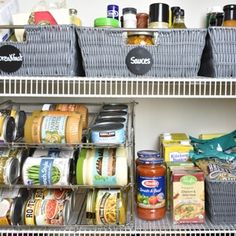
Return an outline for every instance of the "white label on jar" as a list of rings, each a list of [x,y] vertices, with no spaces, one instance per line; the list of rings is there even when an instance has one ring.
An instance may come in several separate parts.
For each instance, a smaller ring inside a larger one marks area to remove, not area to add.
[[[48,116],[44,117],[41,127],[41,137],[42,143],[66,143],[66,126],[67,116]]]

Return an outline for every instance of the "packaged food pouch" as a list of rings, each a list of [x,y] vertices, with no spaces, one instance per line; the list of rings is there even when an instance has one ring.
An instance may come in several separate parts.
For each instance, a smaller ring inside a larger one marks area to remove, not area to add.
[[[190,136],[191,143],[194,147],[195,152],[198,153],[205,153],[211,151],[225,152],[226,151],[236,146],[235,137],[236,139],[236,130],[230,133],[216,138],[205,140],[195,138]]]

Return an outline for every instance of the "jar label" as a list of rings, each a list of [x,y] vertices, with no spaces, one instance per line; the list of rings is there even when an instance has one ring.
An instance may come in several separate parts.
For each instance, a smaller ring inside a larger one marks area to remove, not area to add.
[[[66,137],[65,139],[66,133],[66,126],[67,116],[47,116],[45,117],[44,117],[41,128],[41,137],[42,143],[66,143]]]
[[[137,179],[138,188],[137,201],[138,206],[144,208],[149,208],[151,209],[156,208],[160,208],[165,206],[165,178],[164,176],[154,177],[138,176]]]
[[[41,185],[51,185],[52,183],[52,177],[54,177],[53,168],[53,161],[55,160],[51,159],[42,159],[40,165],[39,181]],[[33,174],[33,170],[31,174],[32,176]],[[36,174],[36,169],[35,172]]]
[[[96,149],[95,153],[95,157],[93,165],[93,184],[96,185],[115,185],[117,184],[116,167],[116,150],[114,149]]]

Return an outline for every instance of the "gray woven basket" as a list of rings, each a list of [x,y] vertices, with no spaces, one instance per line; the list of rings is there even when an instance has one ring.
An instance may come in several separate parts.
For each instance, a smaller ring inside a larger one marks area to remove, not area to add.
[[[204,75],[214,77],[236,77],[236,28],[224,27],[211,27],[208,29],[207,46],[204,51],[202,63],[202,67],[206,67],[205,68],[200,75]],[[204,66],[204,64],[207,65],[208,66]]]
[[[154,33],[156,37],[155,45],[151,46],[142,46],[145,48],[152,54],[154,62],[152,68],[143,76],[150,77],[189,77],[196,76],[200,66],[200,61],[205,42],[206,30],[202,29],[177,29],[173,30],[160,30]],[[125,31],[121,29],[93,28],[86,27],[77,27],[78,38],[83,58],[84,67],[86,76],[105,77],[123,77],[136,76],[128,70],[125,62],[126,56],[130,50],[137,46],[135,46],[126,44]]]
[[[22,42],[5,42],[0,44],[0,46],[5,45],[12,45],[16,47],[20,50],[23,57],[23,62],[22,66],[18,71],[9,74],[2,71],[0,71],[0,75],[4,75],[29,76],[74,76],[79,75],[83,73],[82,66],[82,60],[80,57],[77,40],[77,35],[76,35],[74,26],[70,25],[58,25],[54,26],[28,26],[25,28],[26,34],[26,41]]]
[[[206,179],[206,207],[209,219],[214,223],[229,223],[236,222],[236,182],[234,181],[224,181],[210,180],[207,176]]]

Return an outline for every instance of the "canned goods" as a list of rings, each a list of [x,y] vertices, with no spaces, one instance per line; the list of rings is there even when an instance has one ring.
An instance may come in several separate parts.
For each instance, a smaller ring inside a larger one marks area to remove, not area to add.
[[[8,115],[2,111],[0,111],[0,141],[5,142],[12,142],[14,137],[15,126],[15,122],[14,118]]]
[[[93,190],[93,192],[88,195],[87,201],[87,205],[86,209],[89,210],[86,214],[87,219],[87,223],[95,222],[95,224],[100,225],[112,225],[125,224],[126,222],[126,207],[124,203],[123,193],[119,190]],[[93,202],[91,201],[95,201],[95,205]],[[92,209],[93,207],[94,205],[94,209]],[[95,219],[92,218],[95,217]]]
[[[105,124],[95,124],[91,129],[91,142],[94,143],[114,143],[121,144],[125,142],[126,140],[126,133],[125,129],[124,124],[120,123],[107,123]]]
[[[16,141],[24,137],[24,127],[26,120],[27,117],[25,112],[23,111],[15,111],[13,114],[13,109],[11,115],[13,118],[14,116],[15,122],[15,127],[14,136],[14,140]]]
[[[53,111],[53,115],[48,115],[44,112],[37,112],[33,113],[33,115],[28,117],[26,121],[25,128],[25,141],[28,143],[63,143],[75,144],[80,142],[82,137],[82,128],[81,115],[77,113],[67,112]]]
[[[36,225],[40,226],[51,225],[63,225],[67,224],[70,217],[71,208],[68,200],[61,200],[50,198],[41,198],[35,199],[31,197],[25,203],[25,207],[24,205],[22,213],[23,219],[23,224],[28,225]]]
[[[81,185],[100,186],[123,186],[127,184],[128,180],[127,149],[121,147],[119,148],[112,148],[108,149],[108,148],[102,149],[104,148],[88,149],[82,149],[80,152],[79,158],[77,162],[76,173],[77,184]]]
[[[127,113],[128,109],[128,105],[124,104],[105,104],[104,106],[103,104],[102,110],[105,111],[126,111]]]
[[[11,157],[0,157],[0,184],[12,184],[16,181],[20,174],[20,166],[19,161],[17,158]]]
[[[61,158],[68,158],[72,159],[74,156],[75,151],[73,150],[63,150],[56,148],[51,148],[49,149],[36,149],[34,152],[32,157],[44,157]]]
[[[5,225],[15,225],[19,223],[20,221],[20,212],[22,205],[22,199],[18,198],[10,199],[12,198],[4,198],[0,200],[0,224],[1,226]]]
[[[70,181],[71,161],[71,159],[65,158],[55,158],[33,157],[29,157],[25,160],[22,171],[22,175],[23,181],[25,185],[53,185],[62,186],[69,185]]]
[[[107,118],[122,117],[127,118],[127,111],[101,111],[99,114],[99,118]]]

